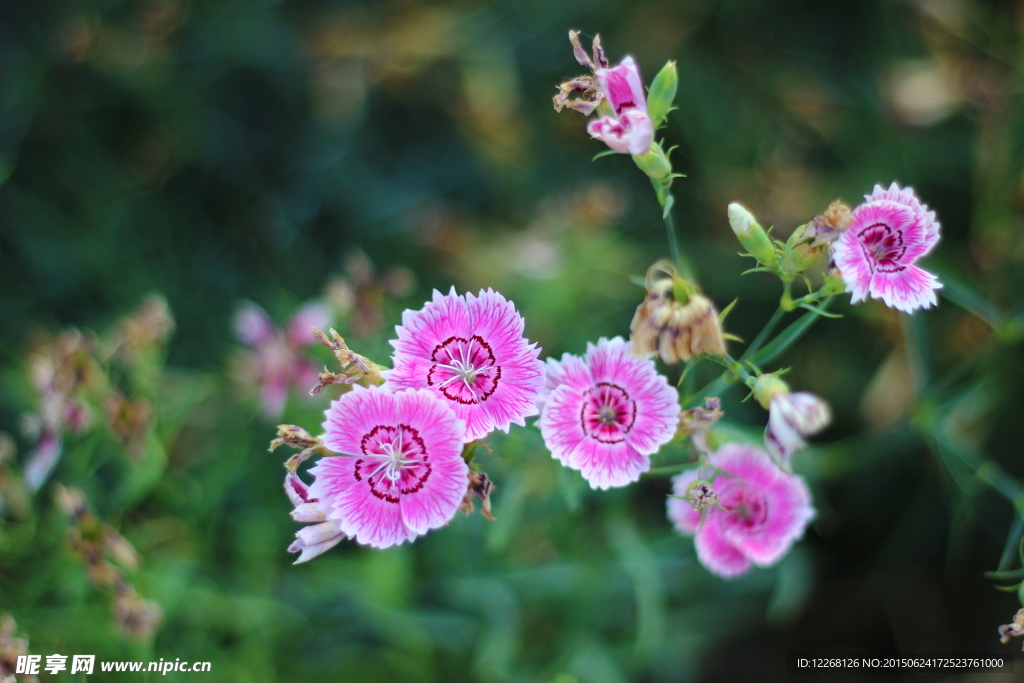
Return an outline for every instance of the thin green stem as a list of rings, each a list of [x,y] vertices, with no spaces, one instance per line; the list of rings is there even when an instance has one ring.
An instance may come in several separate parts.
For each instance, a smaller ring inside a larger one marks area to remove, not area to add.
[[[780,307],[778,307],[769,320],[740,357],[740,361],[744,361],[759,350],[761,346],[784,316],[787,312]]]
[[[666,229],[669,248],[672,260],[681,272],[686,272],[685,264],[683,263],[677,234],[672,216],[671,210],[667,211],[663,211],[664,221]]]
[[[752,387],[755,380],[753,376],[744,369],[740,363],[727,354],[723,354],[721,357],[723,364],[739,378],[745,384]]]
[[[795,309],[797,305],[792,299],[791,295],[792,285],[792,281],[788,280],[784,280],[784,288],[782,296],[780,300],[780,308],[786,311],[791,311]]]
[[[760,367],[772,361],[784,353],[790,348],[810,330],[821,316],[817,312],[808,311],[796,321],[787,327],[774,339],[767,346],[750,356],[750,363]],[[708,384],[696,393],[686,404],[685,408],[690,408],[700,405],[705,397],[717,396],[735,382],[738,376],[730,372],[726,372]],[[832,300],[830,296],[822,303],[821,308],[826,310]]]

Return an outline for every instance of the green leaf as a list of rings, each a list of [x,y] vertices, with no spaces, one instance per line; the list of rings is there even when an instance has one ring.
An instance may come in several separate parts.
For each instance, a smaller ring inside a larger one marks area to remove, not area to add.
[[[999,324],[1002,316],[999,308],[961,281],[944,272],[941,273],[943,286],[938,292],[943,298],[971,313],[985,322],[995,329]]]
[[[1024,579],[1024,568],[1018,568],[1020,569],[997,571],[984,572],[984,577],[992,580],[1005,581],[1017,579]]]

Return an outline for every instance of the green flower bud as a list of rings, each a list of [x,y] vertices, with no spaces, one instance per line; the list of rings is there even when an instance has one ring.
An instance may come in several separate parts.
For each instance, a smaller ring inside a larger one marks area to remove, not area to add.
[[[728,209],[728,213],[730,224],[739,241],[748,252],[752,256],[761,264],[773,268],[777,267],[775,248],[766,232],[757,222],[753,215],[745,208],[737,203],[730,203]]]
[[[833,265],[828,272],[823,283],[823,289],[829,294],[840,294],[846,291],[845,283],[839,269]]]
[[[754,398],[759,402],[764,409],[768,410],[772,399],[776,396],[782,394],[786,394],[790,391],[788,385],[775,374],[764,374],[757,378],[752,389]]]
[[[647,152],[642,155],[632,157],[637,166],[654,181],[658,184],[668,186],[671,182],[672,167],[660,144],[656,142],[651,145]]]
[[[658,128],[667,116],[671,108],[676,94],[678,83],[678,76],[675,61],[669,61],[659,72],[652,82],[648,95],[648,114],[654,127]]]
[[[823,254],[823,246],[812,247],[810,243],[804,242],[795,245],[787,244],[783,257],[782,266],[785,271],[791,274],[803,272],[818,262]]]

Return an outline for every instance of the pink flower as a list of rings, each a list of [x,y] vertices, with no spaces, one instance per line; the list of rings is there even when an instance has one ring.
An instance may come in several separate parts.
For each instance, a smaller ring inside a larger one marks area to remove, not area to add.
[[[253,349],[246,362],[246,372],[254,376],[259,387],[262,412],[266,417],[275,417],[282,414],[290,389],[308,391],[317,381],[317,367],[303,357],[301,350],[317,342],[311,332],[313,327],[326,327],[331,318],[330,309],[321,302],[311,300],[293,315],[284,330],[276,328],[264,310],[255,303],[245,302],[240,305],[235,314],[233,322],[235,334],[239,341]]]
[[[654,361],[630,356],[628,343],[617,337],[611,340],[600,339],[596,346],[589,344],[584,358],[565,354],[560,362],[549,358],[547,362],[549,380],[554,386],[547,398],[539,423],[544,441],[555,457],[568,467],[579,470],[594,488],[606,489],[631,483],[650,467],[650,455],[673,438],[679,419],[678,394],[656,370]]]
[[[327,512],[319,504],[318,500],[309,496],[309,488],[296,474],[288,473],[285,478],[284,486],[286,493],[294,506],[291,516],[297,522],[312,523],[296,533],[296,540],[288,548],[288,552],[300,553],[294,564],[302,563],[312,559],[332,548],[346,537],[337,522],[327,520]]]
[[[525,418],[537,414],[536,400],[544,382],[543,363],[538,360],[539,349],[523,337],[524,321],[511,302],[492,290],[481,291],[478,297],[457,295],[453,287],[447,296],[435,290],[433,298],[421,311],[405,311],[394,342],[393,369],[384,373],[387,387],[393,390],[425,388],[444,400],[466,424],[465,442],[481,439],[496,428],[507,432],[512,423],[525,426]]]
[[[886,305],[909,313],[920,307],[926,308],[937,303],[935,292],[941,285],[935,276],[913,264],[933,249],[939,239],[939,226],[934,213],[919,201],[910,188],[901,189],[893,182],[888,191],[876,184],[872,195],[865,195],[866,201],[853,211],[851,224],[834,243],[834,259],[854,303],[866,300],[868,296],[883,300]]]
[[[831,413],[828,405],[823,399],[809,392],[778,393],[771,398],[768,423],[764,435],[764,441],[767,451],[773,456],[780,467],[788,471],[792,454],[806,446],[804,438],[817,433],[826,427],[831,420]]]
[[[469,486],[468,467],[462,457],[464,425],[448,404],[429,390],[416,389],[393,393],[379,387],[365,388],[354,384],[352,391],[332,403],[326,414],[324,443],[330,450],[347,455],[323,457],[311,470],[316,478],[307,497],[317,499],[319,508],[327,512],[326,520],[336,521],[340,531],[361,543],[383,548],[404,542],[448,523],[462,502]]]
[[[768,455],[750,446],[728,442],[706,460],[705,469],[719,471],[714,481],[714,488],[718,495],[718,507],[708,508],[702,523],[701,514],[688,501],[673,497],[668,499],[667,507],[668,517],[679,533],[695,535],[695,546],[698,558],[708,570],[725,578],[735,577],[748,571],[752,565],[767,566],[777,562],[800,537],[815,514],[806,484],[801,477],[782,472],[772,462]],[[684,497],[690,484],[698,479],[698,472],[695,468],[673,478],[673,494]]]
[[[632,57],[628,56],[615,68],[596,68],[594,72],[606,99],[612,107],[613,114],[588,123],[588,132],[593,138],[604,141],[614,152],[636,156],[646,153],[653,142],[654,130],[648,114],[646,99],[638,68]]]

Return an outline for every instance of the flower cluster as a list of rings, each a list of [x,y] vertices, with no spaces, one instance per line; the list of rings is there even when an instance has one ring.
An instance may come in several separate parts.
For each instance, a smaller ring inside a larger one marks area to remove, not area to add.
[[[285,443],[302,451],[288,460],[285,484],[295,520],[306,524],[290,547],[303,563],[348,539],[380,549],[408,541],[449,523],[459,509],[469,513],[478,497],[488,518],[493,483],[474,460],[476,443],[496,430],[508,431],[532,416],[552,457],[577,472],[596,490],[630,485],[651,469],[653,456],[674,440],[694,457],[674,479],[666,511],[677,532],[694,536],[697,557],[711,572],[727,578],[779,561],[816,516],[807,484],[793,469],[793,455],[831,422],[829,404],[812,393],[790,390],[777,373],[764,373],[755,363],[778,317],[799,306],[827,316],[823,301],[848,287],[855,303],[871,296],[907,312],[934,304],[938,280],[915,265],[938,241],[938,222],[909,189],[878,187],[853,211],[838,202],[795,231],[786,243],[776,242],[739,203],[728,206],[729,221],[737,237],[763,271],[774,273],[785,282],[779,313],[736,361],[727,351],[722,323],[732,304],[720,313],[688,275],[670,219],[672,168],[655,133],[671,109],[677,82],[675,63],[665,64],[646,93],[636,61],[628,56],[612,66],[597,36],[589,53],[581,45],[578,31],[569,31],[574,57],[591,72],[564,82],[553,99],[556,110],[568,107],[593,118],[586,130],[614,152],[629,155],[651,180],[665,216],[673,260],[656,262],[647,273],[645,297],[631,322],[629,342],[618,336],[588,344],[584,353],[540,360],[538,347],[525,338],[525,322],[512,303],[490,289],[477,294],[437,293],[419,310],[405,310],[393,341],[392,367],[387,370],[351,350],[336,331],[315,336],[334,351],[343,372],[322,372],[314,392],[336,384],[345,392],[327,408],[323,435],[315,438],[297,426],[282,425],[271,449]],[[715,427],[724,415],[720,399],[707,397],[704,407],[681,410],[679,393],[657,369],[658,358],[667,365],[686,363],[679,386],[693,364],[710,358],[746,385],[767,413],[763,448],[722,440]],[[794,301],[790,284],[828,254],[834,265],[820,290]],[[311,456],[319,456],[308,486],[296,471]],[[773,358],[796,339],[773,339]],[[278,395],[294,373],[270,381]]]
[[[489,514],[490,483],[482,473],[470,469],[467,445],[498,429],[507,431],[512,424],[525,425],[525,418],[537,414],[537,400],[545,380],[538,347],[524,339],[525,323],[511,302],[492,290],[461,296],[453,290],[445,296],[439,292],[419,311],[406,311],[396,331],[392,369],[379,373],[376,365],[348,349],[339,335],[331,329],[333,342],[320,332],[320,339],[331,345],[343,366],[350,364],[361,379],[376,378],[381,382],[363,386],[341,381],[350,388],[327,409],[323,438],[315,438],[296,427],[283,425],[272,448],[284,443],[303,449],[303,457],[291,459],[284,486],[293,504],[293,519],[313,525],[302,529],[289,550],[300,554],[298,563],[311,559],[348,537],[360,543],[381,548],[403,543],[444,525],[475,495],[484,499],[484,514]],[[308,486],[293,472],[307,456],[325,454],[310,471],[315,480]]]
[[[637,480],[650,466],[650,456],[674,437],[679,420],[678,394],[649,360],[630,353],[630,344],[620,338],[598,340],[582,357],[568,355],[541,363],[538,348],[523,337],[525,322],[511,302],[492,290],[460,296],[453,290],[445,296],[438,292],[420,311],[405,311],[394,341],[393,367],[381,373],[381,385],[353,385],[327,409],[323,437],[313,437],[299,427],[282,425],[272,448],[285,443],[303,451],[289,461],[285,489],[293,505],[293,519],[310,525],[299,531],[289,550],[299,554],[298,563],[314,558],[347,537],[363,544],[382,548],[408,541],[448,523],[459,509],[472,510],[474,497],[483,500],[483,514],[490,516],[491,480],[472,463],[472,444],[495,430],[506,430],[538,414],[541,433],[554,458],[581,473],[594,489],[622,486]],[[308,487],[295,472],[304,460],[314,455],[324,455],[310,471],[315,480]],[[346,346],[338,357],[346,363],[353,354]]]
[[[894,182],[886,189],[877,184],[862,204],[852,210],[840,202],[833,202],[824,213],[796,229],[785,244],[773,242],[749,211],[736,203],[729,205],[729,221],[738,239],[759,264],[758,270],[771,271],[788,283],[817,263],[826,252],[831,256],[832,282],[827,279],[821,292],[809,296],[811,300],[845,290],[851,292],[851,303],[859,303],[870,297],[881,300],[888,306],[910,314],[920,308],[929,308],[937,303],[936,292],[942,285],[935,276],[915,264],[931,252],[939,241],[940,226],[934,212],[920,201],[911,188],[901,188]]]
[[[132,545],[114,529],[100,520],[88,505],[81,490],[57,485],[55,496],[59,506],[71,521],[72,525],[69,535],[71,548],[85,563],[91,581],[96,587],[112,592],[111,608],[117,622],[123,632],[130,637],[142,640],[148,639],[153,635],[163,618],[163,611],[159,604],[142,598],[127,578],[127,573],[136,570],[140,562],[139,555]]]

